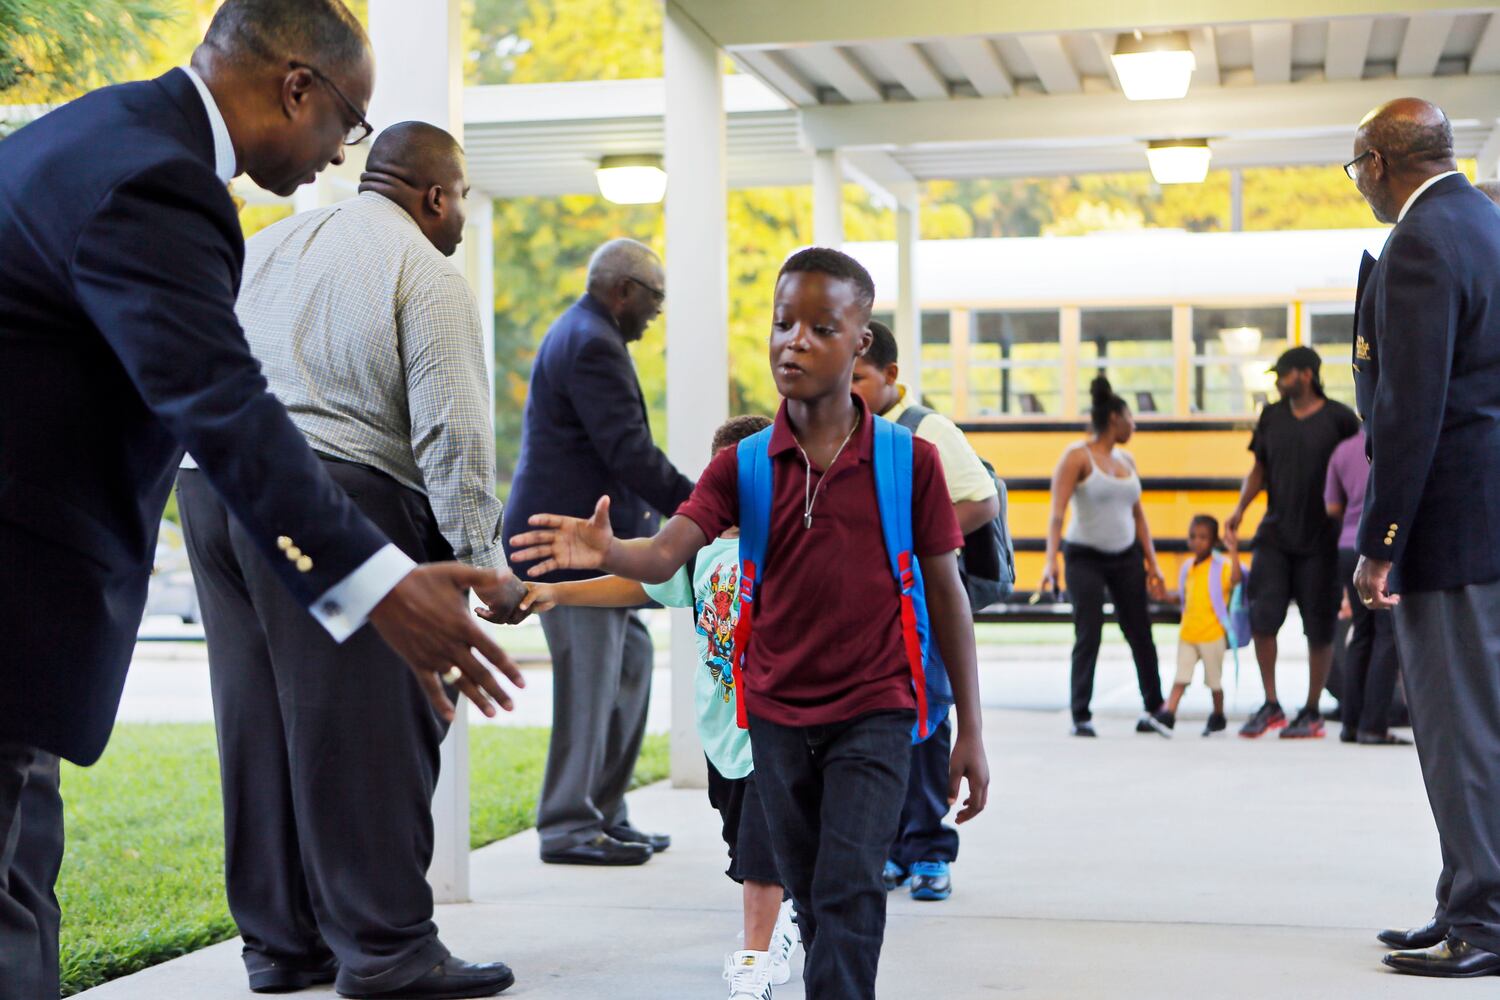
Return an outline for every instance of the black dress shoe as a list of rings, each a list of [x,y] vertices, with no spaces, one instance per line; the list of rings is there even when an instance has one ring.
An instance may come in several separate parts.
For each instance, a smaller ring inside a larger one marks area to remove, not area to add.
[[[646,833],[628,825],[613,827],[607,827],[604,831],[607,835],[623,843],[632,844],[643,844],[650,847],[654,853],[662,853],[670,847],[671,841],[670,835]]]
[[[1383,959],[1384,963],[1399,972],[1425,976],[1449,978],[1465,978],[1500,974],[1500,955],[1486,951],[1455,937],[1451,936],[1443,942],[1429,949],[1393,952]]]
[[[337,976],[338,964],[335,958],[331,957],[322,964],[308,967],[276,963],[248,974],[249,987],[252,992],[264,994],[278,994],[295,992],[316,985],[332,983]]]
[[[1446,939],[1449,928],[1433,919],[1421,926],[1405,930],[1387,929],[1380,931],[1377,935],[1378,940],[1394,949],[1421,949],[1433,947]]]
[[[1412,741],[1388,732],[1378,733],[1359,731],[1356,738],[1359,745],[1393,746],[1407,746],[1412,745]]]
[[[466,962],[455,957],[450,956],[442,962],[414,981],[396,989],[374,992],[346,992],[339,990],[341,996],[363,1000],[457,1000],[493,996],[514,984],[514,975],[508,966],[501,962],[479,964]]]
[[[541,859],[544,863],[605,866],[626,866],[643,864],[651,858],[653,851],[649,845],[638,843],[624,843],[602,832],[593,839],[566,849],[542,852]]]

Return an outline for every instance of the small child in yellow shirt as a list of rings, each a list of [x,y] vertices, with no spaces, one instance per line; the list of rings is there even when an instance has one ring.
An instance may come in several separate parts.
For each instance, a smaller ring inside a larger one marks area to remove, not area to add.
[[[1182,568],[1179,591],[1182,608],[1175,682],[1165,712],[1173,720],[1198,663],[1203,662],[1205,682],[1212,694],[1213,709],[1203,733],[1206,737],[1226,730],[1222,681],[1222,665],[1228,646],[1226,623],[1230,620],[1229,609],[1233,589],[1242,583],[1244,572],[1238,558],[1238,538],[1231,534],[1225,557],[1216,553],[1221,543],[1218,520],[1211,516],[1200,513],[1190,523],[1188,543],[1193,559]]]

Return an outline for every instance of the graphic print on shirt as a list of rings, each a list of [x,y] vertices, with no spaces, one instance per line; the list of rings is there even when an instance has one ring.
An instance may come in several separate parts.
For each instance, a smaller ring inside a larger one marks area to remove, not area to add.
[[[718,692],[724,702],[730,702],[734,690],[731,660],[733,637],[739,614],[737,595],[739,579],[739,568],[735,563],[716,566],[709,579],[709,589],[702,603],[696,626],[697,631],[707,638],[706,666],[717,684]]]

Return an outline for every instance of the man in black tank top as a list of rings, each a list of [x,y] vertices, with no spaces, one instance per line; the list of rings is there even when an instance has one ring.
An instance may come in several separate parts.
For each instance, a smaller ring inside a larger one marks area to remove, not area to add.
[[[1242,736],[1256,738],[1271,729],[1281,729],[1282,738],[1322,737],[1325,728],[1317,706],[1331,665],[1340,586],[1337,569],[1338,524],[1327,515],[1322,494],[1329,460],[1338,443],[1358,432],[1359,419],[1347,405],[1326,398],[1319,375],[1322,360],[1311,347],[1293,347],[1282,354],[1274,368],[1281,400],[1263,409],[1249,446],[1256,462],[1244,483],[1238,505],[1226,523],[1226,530],[1237,534],[1246,508],[1263,487],[1267,493],[1267,510],[1255,537],[1254,559],[1248,585],[1251,630],[1267,700],[1239,731]],[[1278,652],[1277,637],[1292,599],[1296,599],[1309,649],[1309,686],[1307,702],[1289,726],[1278,700],[1275,677]]]

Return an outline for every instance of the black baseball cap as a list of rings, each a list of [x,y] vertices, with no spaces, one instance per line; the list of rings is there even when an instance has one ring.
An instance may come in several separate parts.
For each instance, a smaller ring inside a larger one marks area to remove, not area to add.
[[[1283,352],[1272,367],[1266,370],[1281,375],[1294,370],[1310,370],[1315,374],[1320,373],[1321,363],[1321,357],[1313,348],[1305,346],[1295,346]]]

